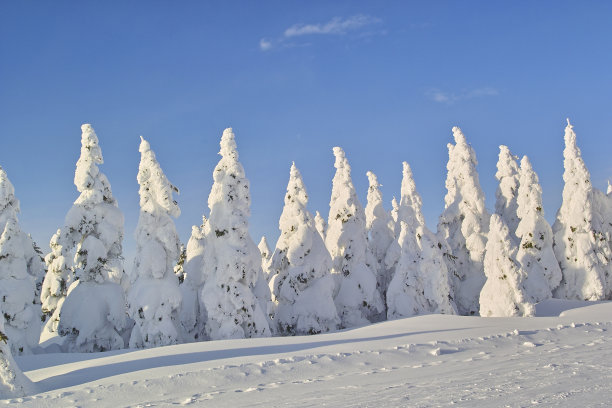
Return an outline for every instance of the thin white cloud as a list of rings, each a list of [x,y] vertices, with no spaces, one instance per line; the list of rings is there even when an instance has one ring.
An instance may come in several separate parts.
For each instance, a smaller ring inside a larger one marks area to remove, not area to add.
[[[497,89],[489,87],[483,87],[462,92],[458,94],[455,93],[445,92],[438,89],[432,89],[426,92],[426,96],[431,100],[438,103],[451,104],[462,100],[466,100],[485,97],[495,96],[499,95],[499,91]]]
[[[261,38],[259,42],[259,49],[264,52],[274,49],[285,48],[291,48],[304,45],[299,41],[295,41],[300,37],[310,35],[343,35],[352,32],[358,31],[365,27],[382,22],[379,18],[360,14],[345,18],[339,17],[335,17],[326,23],[314,24],[295,24],[286,29],[280,37],[275,39],[265,38]]]
[[[335,17],[326,23],[318,24],[296,24],[285,30],[284,35],[287,38],[306,35],[319,34],[334,34],[338,35],[345,34],[349,31],[356,30],[369,25],[379,23],[381,19],[365,15],[355,15],[347,18]]]

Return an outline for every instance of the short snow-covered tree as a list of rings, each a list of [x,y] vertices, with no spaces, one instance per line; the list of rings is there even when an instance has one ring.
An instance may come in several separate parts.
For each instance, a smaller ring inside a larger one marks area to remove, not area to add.
[[[265,236],[262,237],[258,245],[259,250],[261,255],[262,269],[266,276],[266,280],[269,280],[268,273],[268,267],[272,254],[268,244]]]
[[[333,272],[336,279],[336,287],[335,302],[341,321],[341,327],[353,327],[367,324],[384,318],[384,307],[380,294],[377,289],[376,274],[372,266],[367,264],[367,242],[365,224],[365,212],[359,201],[351,179],[350,167],[343,150],[339,147],[334,147],[335,163],[336,172],[333,181],[327,232],[325,242],[332,258]]]
[[[221,159],[215,168],[213,174],[214,182],[208,200],[210,216],[204,227],[205,244],[203,250],[202,269],[203,285],[200,296],[200,305],[205,311],[207,318],[205,328],[209,339],[222,339],[270,336],[268,313],[270,298],[270,292],[261,267],[261,256],[248,231],[248,222],[250,214],[250,199],[249,184],[242,165],[239,161],[235,137],[232,128],[224,129],[220,145]]]
[[[386,261],[390,264],[393,257],[398,259],[394,269],[394,274],[387,292],[387,317],[391,319],[427,313],[435,313],[456,314],[456,307],[453,301],[448,273],[443,257],[442,245],[434,234],[426,227],[424,217],[422,213],[422,201],[417,189],[411,169],[408,163],[404,161],[400,203],[398,207],[397,215],[400,226],[400,237],[390,248]]]
[[[562,272],[562,280],[555,293],[555,297],[582,300],[602,300],[612,297],[612,256],[606,232],[606,223],[611,221],[603,219],[597,197],[604,194],[592,186],[589,173],[576,143],[576,135],[568,118],[568,124],[565,130],[564,169],[563,180],[564,178],[563,201],[552,228],[554,235],[554,251]]]
[[[499,214],[493,214],[491,218],[484,262],[484,270],[487,279],[480,294],[480,315],[486,317],[500,317],[533,316],[535,312],[535,308],[525,288],[526,273],[522,268],[516,257],[518,249],[510,235],[508,227]]]
[[[366,228],[368,248],[374,258],[377,277],[377,285],[384,304],[386,304],[386,294],[389,283],[391,281],[393,269],[389,267],[385,264],[385,259],[388,249],[395,239],[394,230],[394,223],[389,213],[384,209],[382,201],[382,194],[380,190],[380,185],[375,174],[369,171],[367,173],[369,184],[367,199],[367,204],[365,209],[366,221]]]
[[[37,390],[35,385],[23,373],[14,360],[12,354],[9,344],[13,341],[7,335],[5,330],[4,321],[0,320],[0,399],[4,399],[15,398],[35,394]]]
[[[552,291],[558,286],[561,279],[561,272],[553,250],[553,239],[552,230],[548,222],[544,217],[544,212],[542,204],[542,191],[537,174],[534,171],[528,158],[524,156],[521,161],[520,172],[520,186],[518,190],[517,205],[517,214],[519,218],[519,223],[515,233],[520,241],[517,258],[526,274],[525,288],[535,303],[552,297]]]
[[[174,273],[174,267],[179,257],[180,241],[172,218],[180,216],[180,208],[172,196],[179,191],[166,177],[149,143],[141,137],[140,151],[141,157],[137,178],[139,185],[140,213],[135,235],[137,248],[133,271],[131,276],[132,282],[127,298],[129,315],[135,322],[129,342],[130,347],[144,348],[175,344],[180,341],[178,325],[178,310],[181,304],[181,296],[177,279]]]
[[[519,169],[516,156],[512,155],[508,147],[501,144],[497,166],[497,171],[495,175],[499,182],[496,194],[495,213],[501,216],[508,227],[513,238],[519,222],[517,215],[517,201],[520,177],[519,173]]]
[[[38,346],[41,326],[39,297],[40,291],[38,286],[44,275],[44,265],[35,245],[30,236],[20,230],[17,216],[19,209],[19,202],[14,193],[14,188],[2,167],[0,167],[0,315],[4,317],[5,331],[10,340],[10,344],[13,354],[30,354],[33,348]]]
[[[184,341],[196,341],[206,339],[205,324],[207,318],[205,309],[200,307],[201,303],[200,295],[204,284],[204,252],[206,244],[204,230],[208,220],[204,216],[202,226],[192,226],[192,233],[185,249],[185,259],[182,268],[183,283],[179,286],[181,293],[182,304],[179,310],[179,315],[183,331],[182,337]]]
[[[52,261],[43,286],[42,301],[46,301],[49,296],[56,296],[70,282],[64,302],[58,302],[53,316],[59,317],[57,332],[66,339],[64,344],[68,351],[87,352],[124,348],[124,342],[121,335],[127,324],[126,302],[124,292],[124,272],[122,262],[123,216],[112,193],[109,181],[99,170],[98,165],[104,163],[97,136],[90,124],[83,124],[81,154],[76,166],[74,182],[80,194],[67,214],[64,226],[59,235],[52,240],[52,246],[60,245],[62,249],[57,251],[62,257],[73,256],[72,262],[62,261],[57,264],[70,265],[69,277],[63,268],[55,269],[53,263],[59,259],[54,252],[47,258]]]
[[[334,287],[334,280],[331,274],[331,258],[320,235],[316,229],[312,216],[307,209],[308,198],[301,175],[295,165],[292,164],[284,206],[279,223],[280,235],[270,262],[270,285],[275,303],[274,322],[280,334],[296,335],[313,334],[335,330],[340,322],[333,299]]]
[[[320,215],[319,211],[316,211],[314,222],[315,222],[315,226],[320,235],[323,240],[325,240],[326,233],[327,227],[327,223],[325,219]]]
[[[455,302],[460,315],[479,314],[479,295],[485,280],[483,269],[483,262],[488,229],[489,215],[485,207],[485,201],[484,194],[480,186],[478,174],[476,170],[477,161],[475,152],[471,146],[467,144],[465,137],[459,127],[453,127],[453,133],[456,145],[448,144],[449,156],[447,167],[448,172],[446,182],[447,193],[445,197],[445,209],[440,217],[438,225],[438,236],[440,240],[448,243],[450,251],[445,253],[445,261],[451,277]]]

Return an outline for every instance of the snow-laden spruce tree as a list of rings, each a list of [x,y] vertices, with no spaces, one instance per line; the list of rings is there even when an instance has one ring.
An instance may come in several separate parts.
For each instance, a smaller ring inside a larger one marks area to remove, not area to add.
[[[243,167],[239,160],[233,129],[229,128],[223,132],[220,145],[221,158],[213,173],[214,182],[208,201],[210,216],[204,227],[205,242],[202,263],[203,286],[200,297],[200,305],[205,311],[207,318],[205,328],[209,339],[222,339],[269,336],[271,334],[267,315],[270,301],[270,291],[262,271],[260,252],[248,232],[248,221],[250,214],[250,202],[249,183],[245,176]]]
[[[517,200],[517,214],[519,218],[519,223],[515,234],[520,240],[517,258],[526,274],[525,288],[535,303],[552,297],[552,291],[558,286],[561,279],[561,271],[554,254],[552,229],[544,217],[542,202],[542,191],[537,174],[534,171],[528,158],[524,156],[521,161],[520,172],[520,183]]]
[[[337,328],[340,322],[333,299],[334,289],[334,280],[331,274],[331,258],[319,233],[316,229],[312,216],[307,209],[308,198],[301,175],[295,165],[292,164],[285,199],[285,204],[279,222],[280,235],[270,262],[270,285],[275,304],[274,320],[278,333],[286,335],[302,335],[333,331]]]
[[[178,310],[181,304],[181,294],[178,287],[178,280],[173,271],[178,259],[180,250],[180,241],[172,217],[177,218],[180,214],[180,208],[172,196],[179,191],[166,177],[149,143],[141,137],[140,151],[141,157],[137,178],[139,185],[140,213],[135,235],[137,246],[137,251],[131,278],[132,282],[128,295],[128,314],[135,322],[128,345],[132,348],[146,348],[175,344],[180,341],[178,326]]]
[[[7,335],[5,330],[4,321],[0,318],[0,399],[16,398],[34,394],[37,392],[36,386],[25,376],[14,360],[12,355],[11,348],[9,345],[12,341]]]
[[[41,281],[44,276],[44,265],[35,245],[30,236],[20,230],[17,216],[19,209],[19,202],[14,193],[14,188],[3,168],[0,167],[0,314],[4,317],[6,333],[10,339],[10,344],[13,354],[29,354],[33,348],[38,346],[41,326],[39,294]]]
[[[52,263],[58,260],[54,252],[47,258],[52,261],[43,286],[42,299],[43,303],[51,296],[57,296],[66,284],[71,282],[63,303],[58,303],[52,319],[58,319],[57,332],[65,338],[65,346],[68,351],[83,352],[99,351],[123,348],[124,344],[121,333],[127,326],[126,305],[123,286],[124,272],[122,262],[123,216],[112,194],[110,184],[104,174],[100,172],[98,166],[103,160],[97,137],[91,125],[85,123],[82,127],[81,154],[76,166],[74,182],[80,194],[67,215],[61,233],[52,239],[52,247],[56,239],[61,248],[58,252],[62,257],[73,256],[72,263],[61,262],[72,267],[69,274],[64,269],[55,270]]]
[[[315,226],[320,235],[323,240],[325,240],[326,233],[327,229],[327,223],[325,219],[320,215],[319,211],[316,211],[314,222],[315,222]]]
[[[452,288],[458,313],[463,315],[478,314],[479,310],[479,295],[485,280],[483,268],[483,262],[488,229],[489,215],[485,207],[485,201],[484,194],[480,186],[478,174],[476,170],[477,161],[475,153],[471,146],[467,144],[465,137],[459,127],[453,127],[455,145],[448,143],[449,157],[447,168],[448,172],[446,182],[447,193],[445,197],[445,209],[440,217],[438,225],[438,236],[441,241],[446,241],[450,249],[445,255],[446,264],[452,280]]]
[[[518,157],[512,155],[508,147],[504,145],[499,145],[500,150],[497,165],[497,171],[495,176],[499,182],[496,194],[495,213],[501,216],[508,227],[510,231],[513,240],[519,222],[517,214],[517,200],[519,185],[519,168],[517,163]]]
[[[363,325],[384,319],[384,305],[377,289],[376,272],[367,262],[367,242],[365,224],[365,212],[359,201],[351,179],[350,168],[344,152],[340,147],[333,147],[336,171],[333,181],[327,232],[325,242],[332,258],[333,273],[336,279],[336,287],[335,302],[341,321],[341,326],[345,328]]]
[[[265,236],[262,237],[258,245],[259,250],[261,255],[262,269],[267,280],[269,280],[269,273],[268,268],[272,253],[270,249]]]
[[[508,227],[499,214],[493,214],[491,218],[484,262],[484,269],[486,277],[486,281],[480,294],[480,315],[487,317],[500,317],[533,316],[535,312],[535,307],[525,288],[526,273],[522,268],[516,257],[518,249],[510,235]]]
[[[182,337],[184,341],[194,341],[203,340],[207,338],[205,331],[205,323],[207,319],[206,310],[200,307],[201,303],[200,295],[204,284],[204,255],[206,242],[204,230],[208,220],[204,215],[202,226],[192,226],[192,233],[186,247],[185,254],[185,260],[182,269],[183,282],[179,287],[181,294],[182,303],[179,309],[179,315],[183,331]]]
[[[456,307],[453,300],[448,273],[443,257],[442,245],[434,234],[426,227],[424,217],[422,213],[422,200],[417,190],[412,171],[408,163],[404,161],[400,203],[398,207],[397,216],[400,223],[400,238],[390,246],[386,260],[387,264],[391,263],[393,259],[397,258],[397,262],[394,268],[394,274],[387,292],[387,317],[391,319],[427,313],[435,313],[456,314]]]
[[[597,190],[592,186],[589,174],[576,143],[576,135],[568,118],[568,124],[565,130],[564,169],[563,180],[564,178],[563,201],[552,228],[554,235],[554,251],[562,272],[562,280],[555,293],[555,297],[582,300],[601,300],[611,297],[612,257],[608,240],[606,236],[606,223],[598,209]]]
[[[374,258],[377,278],[377,286],[382,298],[384,304],[386,304],[386,294],[389,283],[392,277],[393,267],[388,267],[385,263],[385,259],[388,249],[395,239],[394,230],[395,226],[390,214],[384,209],[382,201],[382,194],[380,190],[380,185],[375,174],[368,170],[367,175],[369,181],[369,185],[367,197],[367,204],[365,209],[368,249]]]

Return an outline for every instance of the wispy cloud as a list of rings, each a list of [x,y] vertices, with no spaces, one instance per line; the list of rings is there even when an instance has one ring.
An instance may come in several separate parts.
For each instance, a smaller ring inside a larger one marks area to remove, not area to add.
[[[489,87],[479,88],[465,91],[458,93],[445,92],[438,89],[431,89],[427,91],[425,95],[430,99],[435,102],[447,104],[452,104],[459,101],[499,95],[499,91],[497,89]]]
[[[296,46],[295,42],[288,42],[302,36],[315,35],[344,35],[350,32],[356,32],[364,28],[381,22],[380,18],[360,14],[345,18],[339,17],[333,17],[329,22],[314,24],[306,24],[300,23],[292,25],[284,31],[281,37],[275,39],[263,38],[259,40],[259,47],[261,51],[268,51],[274,48],[286,48]]]

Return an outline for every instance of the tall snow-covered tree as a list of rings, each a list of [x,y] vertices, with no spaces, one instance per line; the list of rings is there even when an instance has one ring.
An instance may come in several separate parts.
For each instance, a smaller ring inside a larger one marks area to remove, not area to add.
[[[28,354],[38,345],[41,326],[39,297],[41,280],[44,276],[44,265],[35,245],[30,236],[20,230],[18,220],[19,202],[14,193],[14,188],[2,167],[0,167],[0,314],[4,316],[6,333],[10,339],[10,344],[13,354]]]
[[[488,317],[534,316],[535,308],[525,288],[525,282],[527,275],[516,258],[518,249],[510,235],[510,231],[500,215],[494,214],[491,218],[484,262],[484,270],[487,279],[480,294],[480,315]]]
[[[203,286],[200,297],[200,305],[206,314],[206,333],[210,339],[223,339],[270,336],[270,329],[267,315],[270,301],[270,291],[262,271],[260,252],[248,232],[248,221],[250,214],[250,201],[249,184],[242,165],[239,161],[233,129],[229,128],[224,131],[221,139],[220,160],[213,173],[214,182],[208,201],[210,216],[204,227],[205,242],[202,263]]]
[[[275,303],[274,321],[280,334],[298,335],[313,334],[335,330],[340,322],[333,299],[334,287],[334,280],[331,274],[331,258],[307,208],[308,198],[301,175],[295,165],[292,164],[284,206],[279,222],[280,236],[270,263],[270,285]]]
[[[180,241],[172,217],[177,218],[180,214],[180,208],[172,196],[179,191],[166,177],[149,143],[141,137],[140,151],[141,157],[137,179],[139,184],[140,214],[135,234],[137,249],[132,276],[132,284],[128,293],[128,311],[135,324],[130,337],[130,347],[144,348],[175,344],[180,341],[178,325],[178,310],[181,304],[181,294],[178,287],[178,280],[173,271],[178,259],[180,250]]]
[[[393,269],[388,267],[385,263],[385,259],[389,246],[395,241],[394,228],[394,223],[390,215],[384,208],[382,202],[382,194],[380,190],[380,185],[375,174],[369,171],[367,173],[369,184],[367,199],[367,204],[365,209],[366,223],[366,228],[368,248],[374,258],[377,278],[377,286],[382,298],[384,304],[386,304],[386,294],[389,283],[391,281]]]
[[[404,161],[400,203],[398,207],[397,217],[400,224],[400,238],[390,247],[386,261],[389,265],[396,256],[398,260],[394,268],[394,274],[387,293],[387,315],[389,319],[427,313],[435,313],[456,314],[456,306],[454,305],[447,268],[443,259],[442,245],[434,234],[426,227],[424,217],[422,213],[422,201],[417,189],[411,169],[408,163]]]
[[[384,305],[377,289],[376,274],[372,266],[367,264],[367,242],[365,224],[365,212],[359,201],[351,179],[350,167],[343,150],[339,147],[334,147],[335,163],[336,172],[333,181],[327,232],[325,242],[332,258],[333,273],[336,279],[336,287],[335,302],[341,321],[341,326],[346,328],[363,325],[384,318]]]
[[[447,167],[448,172],[446,182],[447,193],[445,197],[445,209],[440,217],[438,225],[438,236],[440,240],[447,242],[451,250],[444,255],[447,267],[451,276],[455,302],[459,313],[464,315],[479,314],[479,294],[485,281],[483,262],[488,229],[489,215],[485,207],[485,201],[484,194],[480,186],[478,174],[476,170],[477,161],[475,153],[471,146],[467,144],[465,137],[459,127],[453,127],[453,133],[456,145],[448,144],[449,156]]]
[[[97,136],[90,124],[82,125],[81,156],[77,162],[74,181],[80,195],[66,216],[65,224],[59,235],[52,239],[52,246],[60,245],[61,249],[56,248],[48,258],[52,261],[45,279],[42,296],[43,303],[51,296],[57,296],[66,285],[70,284],[63,302],[58,302],[51,321],[59,318],[57,332],[65,338],[65,346],[69,351],[88,352],[123,348],[125,344],[121,335],[127,324],[126,303],[123,286],[125,282],[122,262],[123,216],[112,193],[109,181],[99,170],[98,165],[104,163]],[[62,261],[61,264],[70,265],[70,274],[61,268],[55,269],[53,263],[58,260],[55,250],[63,257],[72,256],[72,262]]]
[[[12,342],[5,332],[4,321],[0,318],[0,399],[4,399],[15,398],[35,394],[37,390],[36,386],[25,376],[14,360],[11,352],[11,348],[8,344]]]
[[[537,174],[534,171],[528,158],[524,156],[521,161],[520,172],[520,181],[517,200],[517,214],[519,218],[519,223],[515,234],[520,240],[517,258],[526,274],[525,288],[535,303],[539,302],[548,298],[552,297],[552,291],[558,286],[561,279],[561,271],[554,254],[552,229],[544,217],[542,202],[542,191]]]
[[[562,279],[554,297],[583,300],[601,300],[612,297],[611,279],[612,275],[612,257],[608,240],[606,236],[606,221],[599,212],[597,196],[602,193],[592,186],[589,173],[581,156],[581,152],[576,143],[576,135],[568,118],[568,124],[565,130],[564,169],[563,180],[564,178],[563,201],[552,228],[554,235],[554,251],[562,272]]]
[[[517,201],[520,177],[519,172],[519,168],[517,164],[517,157],[512,154],[507,146],[501,144],[497,166],[496,178],[499,182],[496,194],[495,213],[501,216],[508,227],[510,231],[512,239],[514,239],[514,235],[519,222],[517,214]]]
[[[316,211],[314,222],[315,222],[315,226],[320,235],[323,240],[325,240],[326,233],[327,229],[327,223],[325,219],[320,215],[319,211]]]

